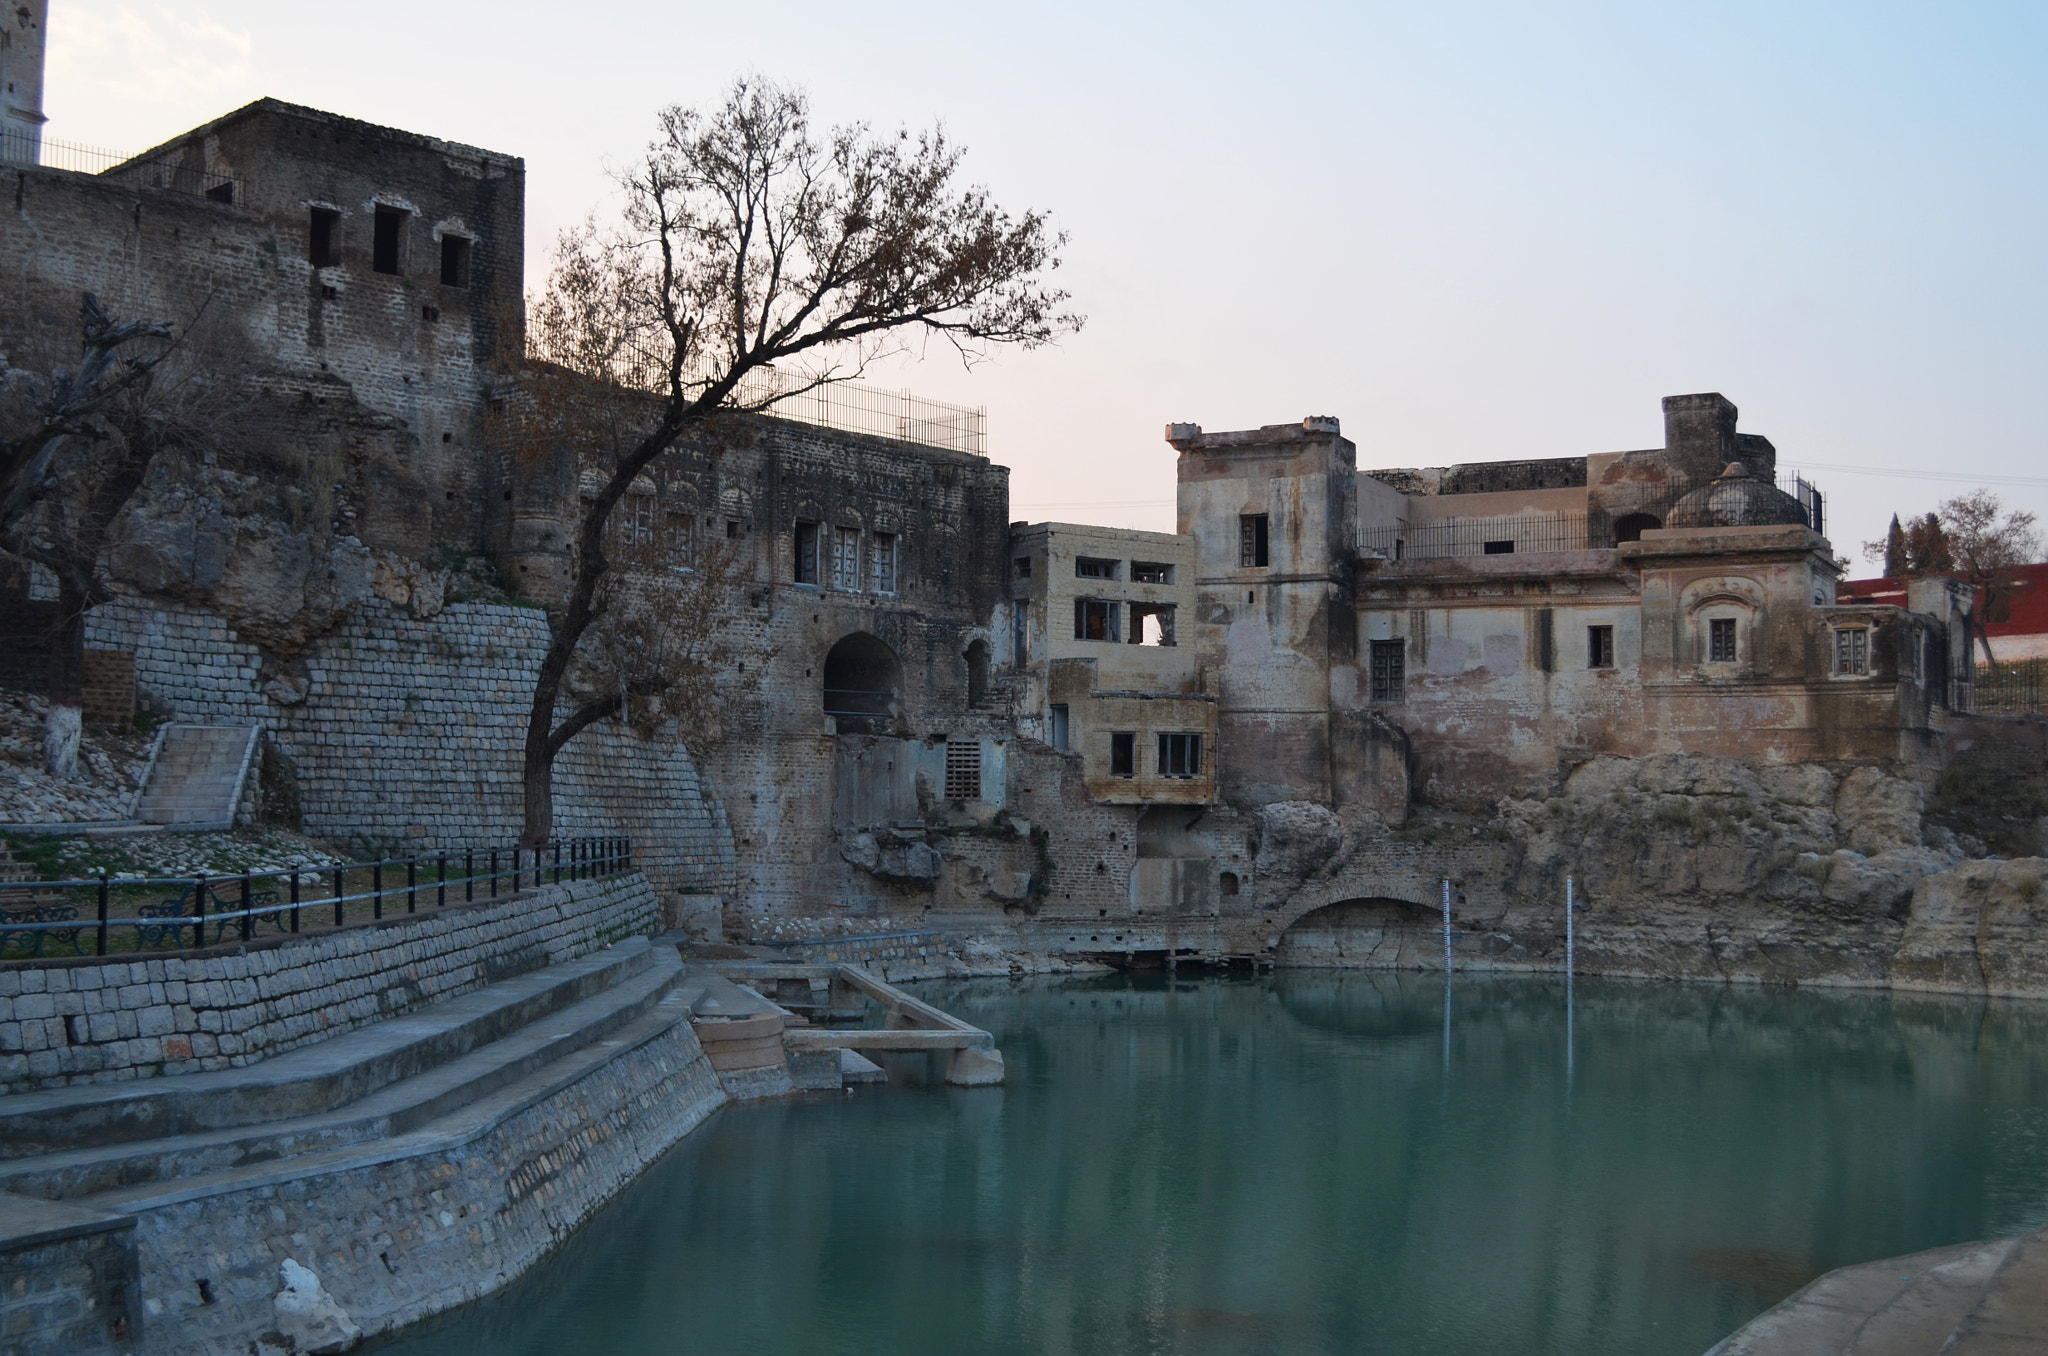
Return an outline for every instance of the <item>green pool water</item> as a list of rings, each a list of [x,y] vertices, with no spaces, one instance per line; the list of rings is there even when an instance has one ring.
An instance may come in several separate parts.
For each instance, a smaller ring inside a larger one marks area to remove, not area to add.
[[[1581,981],[1569,1009],[1561,981],[1459,978],[1447,1010],[1440,976],[1299,972],[1252,979],[1146,977],[921,985],[920,995],[996,1034],[1011,1074],[1003,1089],[947,1089],[921,1058],[892,1063],[890,1087],[724,1108],[543,1264],[501,1294],[374,1346],[384,1356],[553,1353],[1291,1353],[1697,1353],[1822,1270],[2035,1226],[2048,1219],[2048,1005]]]

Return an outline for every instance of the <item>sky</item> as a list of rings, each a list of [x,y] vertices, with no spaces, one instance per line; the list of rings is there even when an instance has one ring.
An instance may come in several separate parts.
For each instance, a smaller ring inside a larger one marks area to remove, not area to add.
[[[1046,209],[1069,238],[1059,276],[1088,324],[1053,348],[1004,354],[969,371],[939,347],[874,375],[878,383],[988,410],[990,454],[1012,468],[1012,516],[1171,530],[1174,467],[1161,427],[1177,420],[1219,431],[1338,415],[1363,467],[1433,465],[1662,446],[1661,396],[1716,390],[1830,496],[1830,537],[1851,558],[1889,519],[1983,484],[2048,521],[2048,6],[2037,4],[1709,3],[1092,4],[524,4],[107,3],[51,0],[47,137],[132,152],[265,94],[526,158],[529,284],[559,229],[616,206],[607,172],[646,144],[661,106],[710,104],[743,72],[808,88],[818,121],[945,127],[1000,203]]]

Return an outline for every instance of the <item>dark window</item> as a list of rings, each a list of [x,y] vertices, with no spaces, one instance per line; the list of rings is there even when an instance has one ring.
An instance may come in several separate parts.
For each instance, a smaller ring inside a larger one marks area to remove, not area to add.
[[[403,222],[409,214],[401,210],[379,204],[375,207],[373,233],[373,270],[386,274],[399,274]]]
[[[1556,667],[1554,628],[1554,610],[1549,608],[1538,609],[1536,617],[1538,669],[1543,672],[1554,672]]]
[[[741,523],[737,520],[727,518],[725,534],[727,539],[738,539],[741,534]]]
[[[471,240],[463,237],[450,235],[443,237],[441,244],[440,281],[443,286],[465,288],[469,287],[470,275]]]
[[[893,594],[897,587],[897,545],[896,534],[877,532],[870,536],[871,586],[878,593]]]
[[[1711,619],[1710,624],[1710,662],[1731,663],[1736,661],[1736,623],[1734,619]]]
[[[1240,880],[1237,874],[1232,872],[1222,872],[1219,877],[1219,893],[1225,896],[1234,896],[1240,894]]]
[[[1077,599],[1075,605],[1075,639],[1114,642],[1120,639],[1120,605],[1114,601],[1091,599]]]
[[[1201,775],[1202,761],[1201,747],[1202,735],[1195,733],[1160,733],[1158,737],[1158,774],[1167,777],[1196,777]]]
[[[945,798],[954,801],[979,800],[981,791],[981,747],[979,741],[949,741],[946,745],[945,780]]]
[[[422,305],[421,315],[422,321],[437,322],[440,317],[438,308],[430,305]]]
[[[1129,639],[1130,644],[1170,647],[1175,646],[1175,605],[1152,605],[1135,603],[1129,605],[1131,633]]]
[[[1053,704],[1050,708],[1050,742],[1053,748],[1066,752],[1070,746],[1070,707],[1066,704]]]
[[[1135,732],[1112,732],[1111,737],[1111,776],[1129,778],[1135,775]]]
[[[1595,669],[1613,668],[1615,664],[1613,625],[1588,626],[1588,667]]]
[[[968,673],[968,705],[972,708],[981,707],[987,700],[991,668],[989,646],[985,641],[977,639],[970,644],[965,653]]]
[[[1075,577],[1108,580],[1118,579],[1120,562],[1116,560],[1085,557],[1076,557]]]
[[[794,576],[795,582],[814,585],[819,583],[819,524],[812,522],[798,522],[795,527],[795,547]]]
[[[1839,675],[1867,675],[1869,671],[1869,630],[1865,628],[1842,628],[1835,632],[1836,650],[1835,672]]]
[[[338,289],[331,285],[323,285],[321,291],[323,300],[338,300],[339,294]]]
[[[1613,533],[1616,544],[1639,541],[1645,531],[1658,529],[1662,526],[1660,520],[1652,515],[1644,513],[1633,513],[1618,519],[1614,524]]]
[[[1488,555],[1501,554],[1515,554],[1515,543],[1512,539],[1487,541],[1483,543],[1483,552]]]
[[[1022,579],[1029,579],[1032,575],[1032,559],[1028,556],[1014,559],[1015,577]]]
[[[207,199],[224,204],[231,204],[235,201],[234,184],[231,180],[205,190],[204,195]]]
[[[1405,676],[1405,642],[1401,640],[1375,640],[1370,643],[1370,700],[1375,703],[1399,703],[1404,700]]]
[[[1240,516],[1240,565],[1246,568],[1263,568],[1269,565],[1269,516],[1264,514],[1247,514]]]
[[[339,211],[315,207],[310,211],[309,262],[317,268],[339,264]]]
[[[1171,584],[1174,580],[1174,565],[1167,563],[1133,561],[1131,567],[1131,577],[1134,582],[1157,584]]]

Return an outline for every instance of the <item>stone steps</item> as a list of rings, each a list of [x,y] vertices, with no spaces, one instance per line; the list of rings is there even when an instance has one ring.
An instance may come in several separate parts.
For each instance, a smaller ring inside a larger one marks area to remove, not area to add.
[[[1836,1356],[2005,1356],[2048,1350],[2048,1229],[2032,1234],[1947,1247],[1913,1255],[1838,1269],[1821,1277],[1715,1346],[1707,1356],[1799,1356],[1824,1352]]]
[[[671,948],[658,957],[646,939],[636,936],[589,956],[510,978],[406,1016],[390,1019],[240,1068],[126,1082],[77,1086],[0,1098],[0,1168],[10,1160],[249,1127],[322,1113],[355,1103],[388,1086],[458,1060],[544,1018],[659,965],[667,973]]]
[[[524,1024],[475,1049],[390,1084],[335,1110],[249,1126],[169,1136],[139,1144],[119,1144],[48,1154],[0,1166],[0,1191],[53,1200],[73,1199],[126,1190],[157,1189],[247,1167],[318,1155],[402,1136],[478,1102],[577,1053],[607,1043],[666,1004],[685,1015],[688,1001],[678,986],[682,965],[672,954],[657,953],[634,965],[613,967],[613,981],[596,992]]]
[[[258,743],[262,727],[174,724],[163,727],[162,738],[137,807],[136,816],[142,823],[196,827],[230,828],[237,816],[238,804]]]

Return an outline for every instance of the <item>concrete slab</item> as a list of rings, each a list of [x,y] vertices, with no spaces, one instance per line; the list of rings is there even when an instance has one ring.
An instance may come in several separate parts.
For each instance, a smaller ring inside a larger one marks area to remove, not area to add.
[[[86,1235],[132,1229],[135,1223],[130,1216],[85,1205],[42,1200],[0,1192],[0,1253]]]
[[[1974,1305],[1956,1327],[1946,1344],[1938,1349],[1945,1356],[2005,1356],[2009,1353],[2048,1351],[2048,1229],[2018,1238]]]
[[[2004,1261],[2016,1240],[2005,1239],[1959,1245],[1840,1269],[1823,1275],[1777,1306],[1765,1312],[1712,1349],[1707,1356],[1807,1356],[1815,1352],[1837,1356],[1929,1356],[1938,1351]]]

